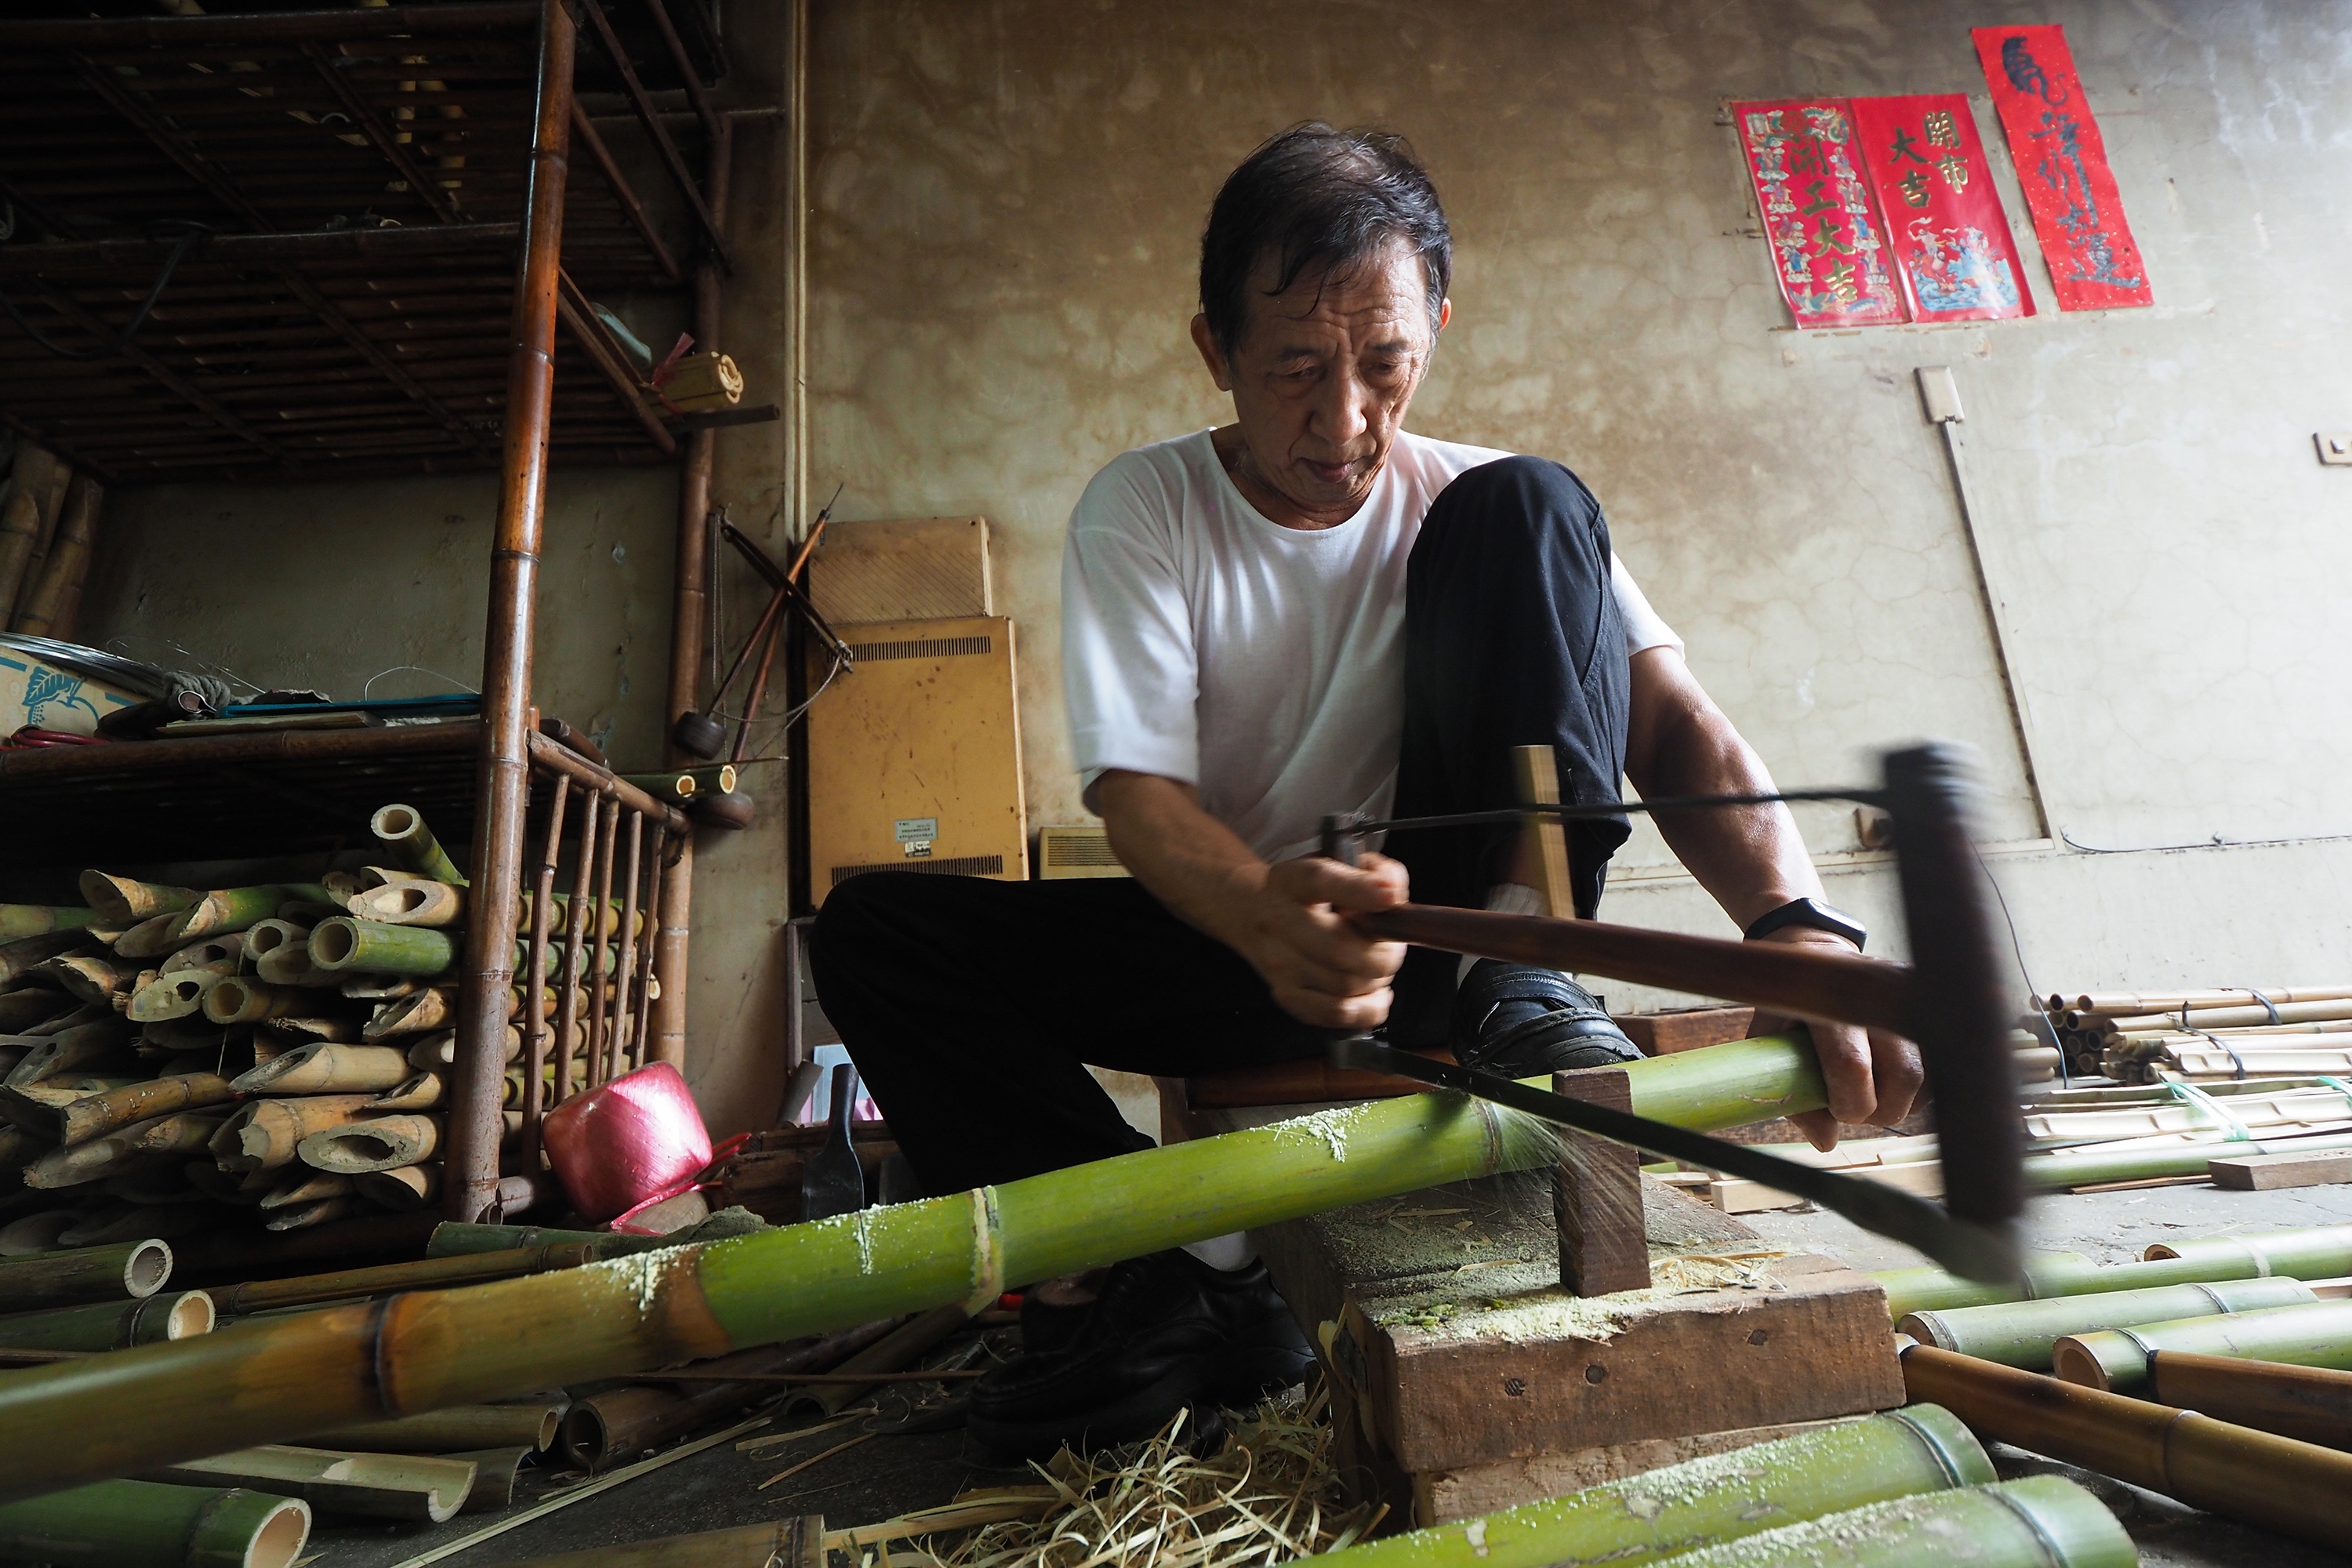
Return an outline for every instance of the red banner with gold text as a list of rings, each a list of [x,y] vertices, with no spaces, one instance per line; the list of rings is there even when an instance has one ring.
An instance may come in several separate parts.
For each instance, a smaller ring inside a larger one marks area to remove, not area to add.
[[[1855,99],[1851,103],[1857,141],[1887,228],[1893,267],[1915,321],[2000,320],[2033,314],[2032,300],[1967,100],[1959,94]]]
[[[2154,300],[2142,258],[2130,233],[2098,128],[2082,89],[2061,26],[1974,28],[1973,36],[2051,273],[2061,310],[2088,310],[2151,305]]]
[[[1888,268],[1884,231],[1857,155],[1849,105],[1843,99],[1732,104],[1731,109],[1755,188],[1779,285],[1800,329],[1898,323],[1905,319],[1902,299]]]

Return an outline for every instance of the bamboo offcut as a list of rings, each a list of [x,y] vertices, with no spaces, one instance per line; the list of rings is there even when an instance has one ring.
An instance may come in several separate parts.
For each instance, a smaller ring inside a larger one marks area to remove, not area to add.
[[[16,1561],[100,1564],[108,1568],[292,1568],[308,1541],[311,1520],[310,1506],[301,1500],[257,1491],[125,1480],[111,1480],[0,1505],[0,1555]]]
[[[2053,1344],[2063,1337],[2107,1330],[2312,1302],[2317,1299],[2308,1286],[2292,1279],[2262,1279],[2240,1281],[2189,1284],[1906,1314],[1897,1323],[1898,1330],[1927,1344],[2008,1365],[2042,1372],[2051,1368]]]
[[[2171,1497],[2196,1508],[2340,1551],[2352,1546],[2352,1515],[2342,1500],[2352,1493],[2352,1456],[2182,1411],[1920,1345],[1901,1352],[1906,1388],[1914,1401],[1928,1401],[1948,1409],[1983,1440],[2005,1442]]]
[[[2148,1396],[2160,1403],[2197,1411],[2221,1420],[2333,1448],[2352,1450],[2352,1372],[2202,1354],[2182,1351],[2159,1351],[2147,1358]]]
[[[467,880],[443,849],[419,811],[412,806],[395,804],[381,807],[371,818],[371,832],[413,873],[431,880],[459,887],[467,886]]]
[[[0,1347],[101,1352],[147,1343],[175,1341],[210,1332],[215,1324],[215,1309],[209,1294],[200,1290],[153,1295],[122,1303],[107,1302],[0,1316]]]
[[[173,1264],[171,1249],[163,1240],[151,1239],[0,1259],[0,1311],[17,1311],[152,1297],[167,1282]]]
[[[2128,1394],[2146,1386],[2149,1356],[2168,1350],[2352,1371],[2352,1300],[2326,1300],[2207,1318],[2185,1319],[2078,1333],[2059,1338],[2053,1346],[2053,1371],[2066,1382]]]

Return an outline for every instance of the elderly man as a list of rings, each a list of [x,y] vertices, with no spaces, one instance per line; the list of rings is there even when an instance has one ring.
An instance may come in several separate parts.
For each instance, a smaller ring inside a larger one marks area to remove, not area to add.
[[[1436,815],[1513,805],[1512,747],[1551,745],[1569,800],[1613,805],[1622,776],[1646,795],[1770,793],[1771,777],[1684,665],[1682,646],[1617,560],[1593,495],[1557,461],[1433,440],[1402,428],[1450,312],[1451,237],[1433,186],[1401,139],[1307,124],[1271,139],[1230,174],[1203,235],[1194,342],[1235,421],[1117,457],[1084,491],[1070,522],[1064,565],[1065,685],[1084,790],[1134,879],[1017,883],[874,874],[834,889],[814,930],[819,994],[929,1192],[1002,1182],[1142,1147],[1085,1065],[1176,1077],[1321,1053],[1335,1033],[1384,1027],[1400,1045],[1447,1045],[1461,1060],[1518,1077],[1631,1058],[1637,1053],[1589,994],[1566,973],[1371,941],[1347,918],[1405,900],[1540,912],[1524,835],[1503,829],[1412,832],[1353,868],[1314,853],[1326,814]],[[1120,1265],[1087,1305],[1024,1310],[1024,1357],[974,1385],[971,1429],[993,1446],[1022,1453],[1144,1436],[1186,1404],[1239,1404],[1301,1375],[1310,1352],[1244,1237],[1234,1236]],[[1784,807],[1679,813],[1659,821],[1677,856],[1751,940],[1858,949],[1862,928],[1821,902],[1820,882]],[[1906,1042],[1814,1026],[1836,1119],[1899,1120],[1921,1077]],[[1593,914],[1623,817],[1570,825],[1570,878],[1578,914]],[[1820,1112],[1808,1131],[1827,1146],[1835,1122]]]

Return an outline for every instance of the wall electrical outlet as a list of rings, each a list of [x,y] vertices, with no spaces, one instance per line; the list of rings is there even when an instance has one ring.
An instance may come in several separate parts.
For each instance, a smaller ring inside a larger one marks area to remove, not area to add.
[[[2352,431],[2318,432],[2313,437],[2322,465],[2337,466],[2352,466]]]

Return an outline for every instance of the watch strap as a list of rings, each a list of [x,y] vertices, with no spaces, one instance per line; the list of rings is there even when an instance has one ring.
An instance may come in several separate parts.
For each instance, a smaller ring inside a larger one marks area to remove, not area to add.
[[[1867,930],[1858,920],[1810,897],[1795,899],[1768,912],[1748,926],[1743,934],[1747,940],[1755,940],[1791,925],[1824,931],[1853,942],[1858,952],[1866,946]]]

